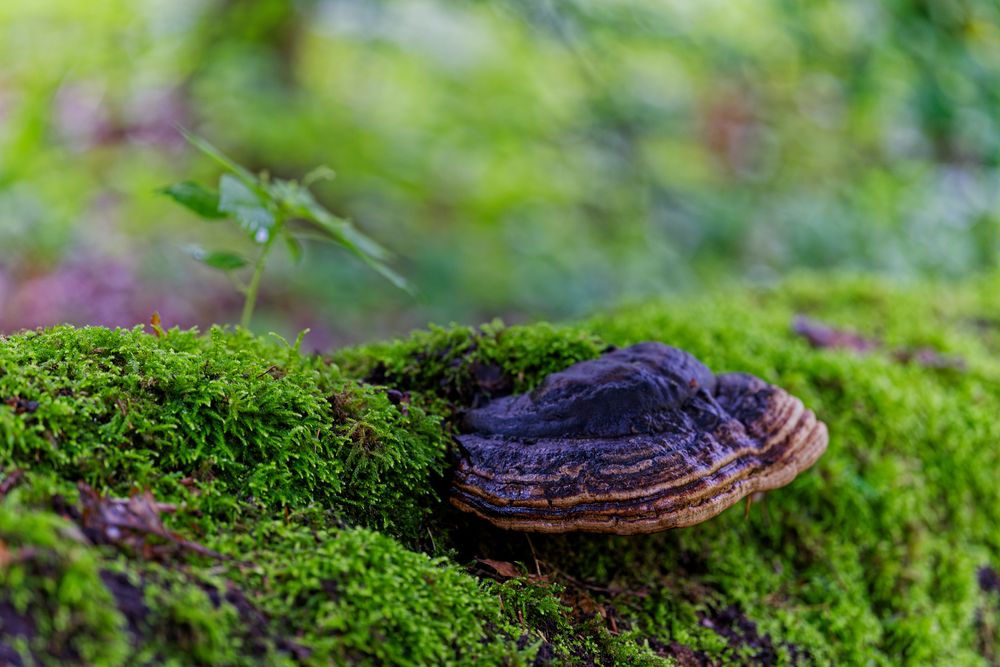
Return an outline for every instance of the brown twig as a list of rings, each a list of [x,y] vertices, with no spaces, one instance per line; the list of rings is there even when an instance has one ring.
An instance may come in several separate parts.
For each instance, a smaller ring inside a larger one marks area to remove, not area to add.
[[[0,484],[0,499],[3,499],[15,486],[21,482],[25,474],[24,469],[16,468],[6,475]]]

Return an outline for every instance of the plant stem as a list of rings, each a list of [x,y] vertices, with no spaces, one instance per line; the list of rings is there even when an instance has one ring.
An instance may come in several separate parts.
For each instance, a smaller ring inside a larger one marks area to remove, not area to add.
[[[271,249],[274,239],[278,235],[274,232],[264,244],[254,266],[254,271],[246,290],[245,300],[240,323],[242,328],[248,329],[250,324],[257,297],[260,282],[262,277],[266,259]]]

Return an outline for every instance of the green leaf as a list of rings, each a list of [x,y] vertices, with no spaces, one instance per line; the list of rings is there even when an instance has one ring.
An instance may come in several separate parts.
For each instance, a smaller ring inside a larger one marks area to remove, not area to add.
[[[243,228],[247,230],[256,242],[263,243],[267,241],[276,223],[276,217],[272,209],[271,203],[263,196],[249,187],[241,180],[229,174],[223,174],[220,179],[220,196],[219,209],[232,215]]]
[[[293,262],[298,263],[301,261],[303,252],[302,244],[300,240],[287,231],[287,226],[283,235],[285,243]]]
[[[332,169],[325,165],[321,165],[309,171],[302,180],[302,186],[306,188],[317,182],[324,180],[333,180],[336,175]]]
[[[413,290],[406,280],[385,263],[391,256],[387,250],[359,230],[349,221],[333,214],[320,204],[307,189],[292,181],[277,180],[268,187],[268,194],[294,216],[310,222],[331,241],[346,249],[383,276],[397,287],[412,294]]]
[[[233,270],[241,268],[249,264],[248,260],[235,253],[226,251],[215,251],[206,254],[199,260],[208,266],[225,271]]]
[[[251,172],[231,159],[213,145],[204,139],[187,131],[183,128],[180,128],[180,132],[188,142],[197,148],[203,153],[211,158],[224,168],[232,172],[249,187],[259,189],[258,180]]]
[[[188,254],[197,261],[212,267],[227,271],[240,268],[247,265],[249,262],[237,253],[226,251],[218,251],[208,252],[201,246],[197,244],[190,244],[184,247]]]
[[[308,190],[293,182],[279,181],[273,184],[270,191],[272,196],[278,200],[296,216],[312,223],[333,241],[346,247],[349,245],[377,260],[387,260],[392,257],[387,250],[359,230],[349,221],[333,214],[320,204]]]
[[[355,252],[355,254],[373,269],[380,274],[395,286],[411,295],[415,294],[415,290],[405,278],[387,265],[368,256],[359,254]]]
[[[219,219],[227,217],[225,212],[219,210],[219,194],[215,191],[204,187],[191,181],[185,181],[162,188],[158,192],[166,195],[204,219]]]
[[[334,215],[322,209],[313,211],[309,219],[316,226],[334,240],[342,245],[354,247],[359,251],[378,261],[384,261],[391,258],[389,251],[359,230],[348,220]]]
[[[313,217],[309,218],[317,227],[324,231],[331,241],[341,246],[360,259],[388,280],[398,288],[412,294],[414,291],[407,281],[384,262],[390,255],[387,251],[354,227],[350,222],[328,214],[328,217]]]

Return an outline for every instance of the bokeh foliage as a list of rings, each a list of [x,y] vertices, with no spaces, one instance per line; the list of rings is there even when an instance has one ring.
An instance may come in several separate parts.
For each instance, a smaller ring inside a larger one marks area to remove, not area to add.
[[[133,270],[148,281],[186,290],[193,280],[226,289],[221,280],[191,268],[181,249],[183,240],[217,241],[151,194],[160,184],[213,174],[180,142],[172,123],[183,122],[253,167],[297,179],[317,163],[333,166],[339,178],[319,192],[333,210],[343,211],[407,260],[401,268],[421,292],[416,303],[389,289],[336,249],[311,248],[306,270],[275,281],[266,300],[307,304],[317,321],[359,334],[433,320],[480,321],[496,314],[566,316],[618,299],[693,288],[731,277],[768,281],[794,267],[871,269],[899,276],[959,276],[995,265],[1000,254],[1000,9],[985,0],[898,0],[889,3],[841,2],[532,2],[525,0],[301,0],[174,2],[106,0],[86,9],[65,0],[47,0],[0,7],[0,240],[11,250],[0,261],[16,278],[26,265],[55,264],[86,252],[135,260]]]

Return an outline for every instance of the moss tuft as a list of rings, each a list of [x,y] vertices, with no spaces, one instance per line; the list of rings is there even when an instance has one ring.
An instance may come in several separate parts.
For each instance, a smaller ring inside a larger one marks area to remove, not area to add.
[[[333,358],[352,376],[376,384],[433,395],[461,407],[477,404],[498,396],[527,390],[547,375],[580,361],[598,356],[606,346],[598,337],[585,330],[542,323],[530,326],[505,327],[499,320],[477,328],[455,326],[448,328],[432,327],[428,330],[414,332],[408,339],[338,351]]]
[[[233,537],[223,548],[241,555],[243,562],[254,564],[248,571],[243,564],[235,564],[232,574],[258,593],[257,603],[277,621],[280,633],[297,637],[311,652],[308,664],[470,664],[511,652],[499,630],[500,617],[493,597],[483,590],[475,579],[442,558],[435,559],[408,550],[389,537],[366,529],[316,530],[273,522],[261,522],[251,531]]]

